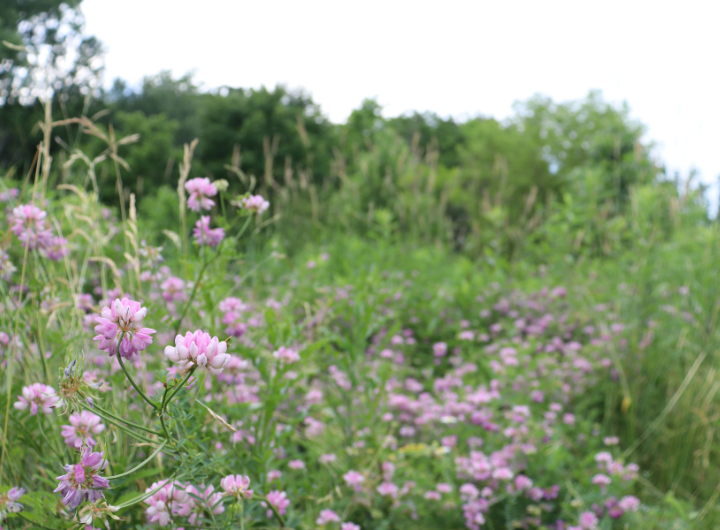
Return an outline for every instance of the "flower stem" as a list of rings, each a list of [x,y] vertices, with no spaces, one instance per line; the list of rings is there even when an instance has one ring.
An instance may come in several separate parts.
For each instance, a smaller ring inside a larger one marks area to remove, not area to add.
[[[167,408],[176,394],[183,388],[185,384],[195,371],[196,367],[192,367],[181,383],[177,387],[169,397],[168,399],[163,401],[163,409]]]
[[[209,263],[209,259],[204,259],[196,281],[193,287],[193,290],[190,297],[183,310],[182,314],[179,318],[175,326],[174,335],[178,334],[183,320],[187,313],[197,293],[199,285],[200,284],[207,266]]]
[[[111,480],[123,477],[129,475],[142,468],[146,464],[152,460],[165,446],[168,442],[166,439],[155,451],[155,452],[137,466],[129,470],[117,475],[105,477],[107,480]]]
[[[134,381],[130,375],[122,360],[122,356],[120,353],[120,342],[122,338],[118,341],[118,345],[116,355],[119,363],[127,378],[138,393],[143,399],[155,409],[157,410],[157,405],[150,400],[146,395],[138,386]]]
[[[107,416],[108,421],[110,418],[116,421],[123,423],[128,426],[136,428],[157,436],[161,436],[161,433],[148,428],[142,426],[119,417],[100,407],[96,404],[91,408],[87,408],[87,410],[94,411],[96,410],[100,412],[99,416]]]

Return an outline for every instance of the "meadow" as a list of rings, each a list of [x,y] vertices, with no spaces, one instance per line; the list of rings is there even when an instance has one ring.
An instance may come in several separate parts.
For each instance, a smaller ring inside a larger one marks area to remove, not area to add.
[[[3,528],[279,528],[345,530],[426,528],[595,530],[713,528],[720,524],[718,462],[718,272],[720,237],[700,187],[671,180],[653,165],[631,126],[617,131],[624,114],[590,98],[585,106],[551,109],[558,123],[577,128],[588,108],[608,126],[568,137],[592,154],[566,173],[546,171],[542,180],[527,174],[542,164],[522,159],[525,138],[542,109],[538,103],[521,128],[501,128],[495,121],[468,125],[459,165],[441,161],[443,136],[404,135],[405,122],[379,127],[376,109],[366,105],[351,117],[345,139],[327,161],[329,177],[321,181],[311,169],[324,148],[297,117],[296,141],[305,149],[300,165],[279,155],[268,136],[260,153],[231,148],[219,158],[193,159],[207,138],[186,143],[170,178],[143,193],[136,169],[156,139],[138,114],[123,125],[136,124],[146,132],[117,131],[101,117],[55,118],[48,104],[39,128],[42,138],[24,172],[9,166],[0,182],[2,242],[0,253],[0,418],[0,522]],[[557,144],[572,157],[569,141],[557,133]],[[75,141],[52,141],[62,131]]]

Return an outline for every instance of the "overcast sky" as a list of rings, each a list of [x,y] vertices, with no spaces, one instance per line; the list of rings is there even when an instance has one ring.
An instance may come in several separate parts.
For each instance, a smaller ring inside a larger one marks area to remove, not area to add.
[[[634,116],[649,126],[649,137],[659,143],[658,155],[670,168],[686,173],[692,167],[699,169],[702,181],[715,184],[720,172],[720,41],[718,27],[720,4],[712,0],[696,1],[507,1],[334,1],[135,0],[83,0],[88,32],[97,36],[106,45],[106,84],[118,76],[136,85],[143,77],[167,68],[177,75],[193,71],[205,88],[274,86],[279,83],[307,90],[333,121],[341,121],[367,97],[377,97],[387,117],[414,110],[461,118],[482,114],[502,119],[512,113],[512,102],[539,92],[561,101],[585,96],[589,89],[600,88],[610,101],[628,100]]]

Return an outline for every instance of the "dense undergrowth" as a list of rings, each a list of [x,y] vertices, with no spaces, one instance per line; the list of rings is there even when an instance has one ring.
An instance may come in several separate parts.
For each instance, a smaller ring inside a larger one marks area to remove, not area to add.
[[[3,178],[1,186],[0,333],[2,444],[0,515],[8,528],[90,526],[119,528],[184,527],[389,528],[711,528],[718,523],[717,366],[717,269],[720,235],[708,218],[700,189],[681,189],[659,175],[606,195],[607,179],[626,170],[632,159],[579,167],[564,195],[540,202],[532,189],[520,203],[514,193],[463,192],[467,180],[434,164],[432,148],[422,153],[387,129],[322,187],[289,172],[285,185],[246,174],[237,160],[228,160],[226,180],[198,178],[192,167],[193,145],[186,145],[177,188],[163,187],[138,205],[124,184],[124,153],[138,138],[120,137],[85,118],[68,123],[45,123],[46,140],[55,127],[75,126],[105,145],[95,159],[72,149],[62,167],[53,166],[46,142],[26,180]],[[102,205],[98,170],[112,162],[119,205]]]

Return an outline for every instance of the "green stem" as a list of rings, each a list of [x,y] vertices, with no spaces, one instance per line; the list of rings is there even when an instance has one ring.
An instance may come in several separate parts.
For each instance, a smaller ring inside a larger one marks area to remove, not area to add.
[[[99,411],[102,413],[98,415],[104,415],[109,417],[105,419],[111,418],[116,421],[121,422],[128,426],[136,428],[157,436],[161,436],[161,433],[142,426],[129,421],[119,417],[102,408],[96,404],[91,408],[87,408],[87,410],[92,411]]]
[[[190,297],[183,310],[182,314],[179,318],[175,326],[174,335],[177,336],[181,325],[183,320],[187,313],[196,295],[201,281],[208,264],[210,260],[204,259],[197,279],[193,287],[193,290]]]
[[[20,513],[15,514],[20,518],[26,521],[32,525],[45,530],[58,530],[52,528],[41,525],[27,518],[23,515]]]
[[[108,480],[112,480],[124,477],[131,474],[140,469],[149,462],[164,448],[168,441],[166,440],[157,448],[155,452],[137,466],[123,473],[114,476],[104,477]]]
[[[167,408],[176,394],[183,388],[185,384],[195,371],[196,367],[192,367],[183,380],[173,392],[166,401],[163,402],[163,408]]]
[[[157,405],[152,402],[138,386],[131,377],[122,360],[122,356],[120,353],[120,342],[122,338],[118,341],[118,345],[116,355],[119,363],[127,378],[138,393],[143,399],[155,409],[157,410]]]
[[[170,439],[170,435],[165,422],[164,417],[164,412],[160,410],[160,420],[166,440],[169,441]]]
[[[149,443],[157,443],[157,440],[152,440],[140,434],[134,432],[130,430],[125,426],[118,422],[102,415],[103,414],[98,414],[106,421],[111,424],[115,426],[123,432],[141,441]]]
[[[245,231],[249,225],[251,220],[252,220],[252,216],[250,214],[245,222],[243,226],[238,233],[233,238],[233,243],[237,243],[237,242],[244,233]]]

